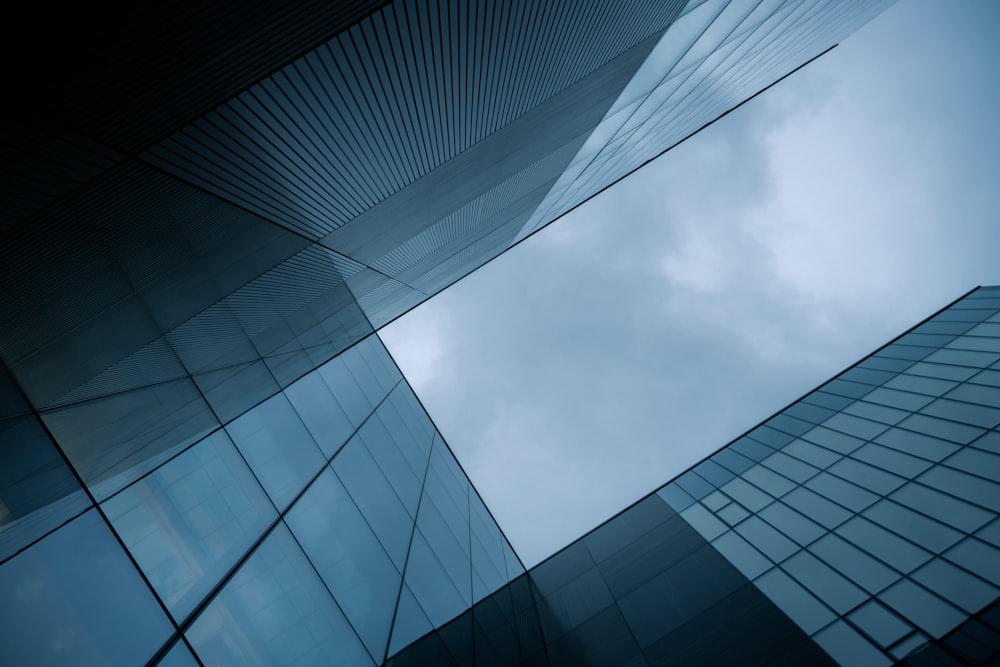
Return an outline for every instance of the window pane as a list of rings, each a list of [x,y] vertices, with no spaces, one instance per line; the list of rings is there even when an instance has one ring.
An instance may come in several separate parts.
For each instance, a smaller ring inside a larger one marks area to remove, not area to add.
[[[227,665],[333,665],[347,667],[373,664],[355,633],[337,607],[311,565],[283,525],[279,524],[213,600],[185,634],[204,664]]]
[[[837,528],[836,532],[868,553],[873,555],[902,573],[908,573],[932,557],[931,553],[863,518],[857,517]],[[883,579],[876,577],[870,581],[876,588],[868,588],[873,592],[886,585]],[[889,572],[888,568],[873,565],[873,575],[880,569]],[[890,579],[895,575],[889,575]]]
[[[867,594],[807,551],[800,551],[782,564],[782,568],[796,579],[808,590],[840,614],[846,613],[868,598]]]
[[[85,482],[99,501],[103,500],[218,427],[218,421],[194,384],[187,379],[155,385],[81,403],[43,413],[42,419]]]
[[[843,574],[849,579],[871,593],[879,591],[898,579],[900,575],[868,554],[863,552],[837,536],[831,534],[810,546],[809,550],[826,563]]]
[[[286,523],[372,655],[380,656],[387,645],[392,615],[402,577],[333,471],[326,469],[286,515]]]
[[[0,422],[0,562],[90,506],[90,502],[56,447],[47,436],[37,418],[31,415]]]
[[[110,521],[174,617],[179,621],[188,615],[270,525],[276,515],[274,508],[225,433],[218,431],[203,441],[105,502],[103,507]]]
[[[353,438],[332,462],[332,467],[399,571],[403,570],[413,524],[412,519],[360,438]]]
[[[279,393],[228,425],[226,429],[264,488],[279,510],[284,510],[325,463],[322,453],[284,395]]]
[[[836,618],[835,614],[783,572],[776,568],[768,572],[754,582],[761,591],[767,596],[808,634],[812,634]]]
[[[863,513],[865,517],[902,536],[914,543],[935,553],[939,553],[957,542],[963,536],[958,531],[888,500],[884,500],[877,503]]]
[[[881,645],[886,648],[911,632],[913,628],[897,616],[893,614],[876,601],[872,600],[849,615],[849,619]]]
[[[96,510],[92,509],[0,566],[0,605],[5,620],[0,625],[0,639],[5,663],[13,665],[50,665],[145,664],[170,636],[172,625]]]
[[[745,576],[751,580],[774,566],[770,561],[735,532],[729,531],[715,540],[712,545],[721,553]]]
[[[893,664],[890,659],[843,621],[838,621],[815,636],[815,641],[821,646],[836,660],[841,664],[848,665],[861,665],[872,666]]]
[[[904,579],[883,593],[879,597],[886,605],[912,622],[931,636],[938,639],[965,620],[966,615],[940,598],[911,581]]]
[[[354,427],[318,372],[314,372],[305,376],[284,390],[289,400],[327,459],[332,458],[337,451],[346,441],[354,431]]]
[[[797,545],[758,517],[751,517],[737,526],[735,530],[756,548],[761,551],[775,562],[780,562],[800,549]]]
[[[999,592],[997,588],[939,558],[933,560],[912,574],[912,578],[950,602],[972,614],[979,611],[993,600]]]

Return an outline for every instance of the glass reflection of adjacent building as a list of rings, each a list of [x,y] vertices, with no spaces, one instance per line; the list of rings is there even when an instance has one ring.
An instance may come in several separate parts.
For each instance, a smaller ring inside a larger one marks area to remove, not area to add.
[[[539,664],[705,662],[883,661],[921,647],[952,657],[985,655],[997,625],[989,604],[999,584],[989,563],[995,542],[992,402],[995,296],[983,289],[870,359],[533,570],[525,570],[374,332],[387,323],[831,47],[887,5],[881,1],[764,0],[517,2],[228,3],[206,7],[133,6],[47,16],[24,29],[42,27],[47,59],[38,76],[12,76],[0,123],[3,196],[0,200],[0,582],[0,662],[7,664]],[[849,568],[844,544],[892,572],[877,585]],[[856,530],[894,534],[905,546],[883,555]],[[905,547],[926,560],[897,562]]]

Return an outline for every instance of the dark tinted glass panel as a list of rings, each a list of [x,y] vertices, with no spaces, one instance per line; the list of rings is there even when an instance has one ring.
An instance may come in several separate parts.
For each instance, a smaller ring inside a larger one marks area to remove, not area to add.
[[[284,526],[279,524],[235,574],[185,634],[204,664],[237,665],[325,665],[349,667],[374,663],[311,565]]]
[[[318,372],[312,372],[285,389],[286,395],[327,459],[331,458],[346,441],[355,429]]]
[[[221,430],[103,503],[104,512],[174,617],[179,620],[188,615],[271,524],[276,514],[274,508],[226,434]]]
[[[403,570],[413,524],[413,520],[361,440],[355,437],[344,448],[333,461],[331,466],[399,571]]]
[[[419,530],[414,533],[407,564],[405,581],[413,593],[418,603],[434,626],[439,627],[465,609],[466,603],[462,595],[455,587],[450,577]]]
[[[279,393],[228,425],[226,429],[264,488],[279,510],[283,510],[325,463],[322,453],[285,396]]]
[[[158,667],[197,667],[198,664],[188,648],[182,641],[178,641],[160,661],[156,663]]]
[[[218,427],[218,422],[192,381],[185,379],[126,392],[43,413],[41,417],[99,502]]]
[[[285,519],[289,528],[372,655],[381,657],[388,641],[393,611],[402,578],[371,529],[333,471],[326,469],[289,511]]]
[[[91,503],[57,449],[34,416],[26,416],[0,422],[0,520],[0,562],[88,507]]]
[[[0,606],[4,611],[4,622],[0,624],[0,641],[5,663],[15,665],[144,664],[170,636],[172,625],[96,511],[91,510],[4,564],[0,569]]]

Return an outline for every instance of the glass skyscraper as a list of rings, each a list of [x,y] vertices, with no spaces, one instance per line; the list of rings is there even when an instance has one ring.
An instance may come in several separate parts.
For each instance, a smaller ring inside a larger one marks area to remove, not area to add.
[[[831,47],[887,5],[880,1],[763,0],[519,2],[358,2],[347,5],[298,1],[150,6],[124,3],[28,21],[25,38],[52,45],[32,76],[13,75],[2,109],[0,410],[0,657],[5,664],[365,664],[400,663],[560,664],[689,661],[883,661],[926,645],[955,656],[954,637],[970,635],[984,647],[998,624],[979,610],[995,598],[995,464],[989,423],[996,297],[978,291],[942,331],[919,331],[881,366],[860,365],[529,573],[522,565],[374,331]],[[907,568],[851,532],[871,525],[931,555]],[[967,377],[934,376],[901,366],[904,358],[930,368],[973,369]],[[836,496],[838,483],[873,494],[868,506]],[[859,440],[854,449],[816,439],[827,432]],[[961,442],[937,422],[981,430]],[[849,572],[856,551],[874,565]]]

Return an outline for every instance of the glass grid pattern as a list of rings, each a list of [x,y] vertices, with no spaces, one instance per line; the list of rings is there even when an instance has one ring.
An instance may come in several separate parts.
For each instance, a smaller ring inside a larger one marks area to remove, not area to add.
[[[3,607],[14,613],[0,632],[4,658],[76,665],[83,661],[144,662],[160,654],[165,665],[196,655],[204,664],[382,664],[390,645],[401,647],[452,618],[524,572],[514,552],[377,337],[372,336],[194,443],[180,441],[150,470],[112,477],[121,486],[111,487],[107,477],[84,481],[89,495],[80,490],[65,462],[43,448],[46,443],[58,452],[34,416],[4,421],[11,446],[28,444],[40,452],[28,462],[51,472],[39,476],[66,495],[50,505],[34,495],[25,498],[42,506],[2,525],[6,551],[0,569]],[[113,583],[117,598],[109,609],[85,581],[112,566],[102,577]],[[111,628],[132,629],[128,641],[113,641],[105,635]],[[90,557],[107,563],[86,575]],[[59,619],[57,628],[40,620],[47,614]],[[441,590],[453,590],[453,597],[442,603]],[[71,566],[75,554],[85,559]]]
[[[14,621],[0,628],[0,649],[15,662],[45,643],[48,663],[192,662],[335,663],[340,659],[380,663],[423,635],[441,633],[452,656],[466,663],[458,633],[511,659],[501,616],[514,620],[521,658],[537,657],[532,586],[504,586],[524,568],[373,331],[839,41],[888,3],[877,0],[750,0],[467,3],[397,0],[338,12],[274,12],[263,3],[239,7],[249,35],[261,21],[269,34],[251,54],[241,53],[239,26],[214,35],[222,9],[140,21],[107,50],[124,56],[89,69],[82,52],[79,82],[41,81],[52,100],[71,100],[40,120],[18,110],[0,120],[4,140],[17,147],[12,174],[31,166],[1,224],[0,281],[7,288],[0,340],[0,593]],[[925,371],[845,409],[886,367],[840,381],[788,419],[830,412],[835,435],[898,416],[889,432],[925,433],[927,453],[904,458],[888,439],[829,466],[834,485],[850,470],[911,470],[920,488],[934,489],[989,463],[983,440],[947,465],[913,473],[958,434],[953,412],[972,430],[989,415],[962,387],[995,386],[994,369],[973,381],[959,375],[991,354],[989,327],[967,335],[958,317],[897,344],[887,365],[944,345]],[[700,483],[719,485],[728,464],[792,483],[829,445],[805,439],[766,468],[735,451]],[[200,81],[206,62],[192,59],[146,70],[151,50],[173,43],[208,45],[217,71],[243,72],[231,81]],[[936,535],[959,572],[983,576],[969,564],[997,529],[993,520],[953,544],[949,532]],[[751,502],[731,503],[721,495],[705,504],[705,514],[739,526],[758,519]],[[88,558],[114,562],[114,598],[96,596],[79,565]],[[934,514],[902,487],[866,518],[911,502],[920,517]],[[920,562],[906,580],[924,592],[944,571]],[[760,446],[774,448],[795,421],[759,432]],[[119,74],[148,92],[126,101],[119,92]],[[950,348],[935,337],[961,335],[966,345]],[[771,521],[788,520],[779,508],[767,511]]]
[[[96,92],[53,86],[52,99],[72,99],[43,123],[26,114],[5,116],[0,129],[20,156],[33,156],[31,178],[11,185],[17,198],[40,198],[15,211],[0,256],[0,283],[9,286],[5,317],[0,319],[0,356],[36,409],[43,410],[173,381],[174,405],[156,410],[163,398],[151,396],[147,428],[176,428],[170,416],[183,407],[192,382],[221,421],[228,422],[377,329],[832,46],[889,4],[889,0],[676,0],[464,2],[454,6],[443,0],[399,0],[352,6],[353,20],[321,40],[314,33],[331,18],[309,10],[269,19],[266,26],[314,35],[266,69],[266,54],[233,49],[237,62],[185,63],[190,76],[215,68],[221,73],[197,87],[141,74],[142,101],[107,94],[104,70],[81,73]],[[240,39],[198,32],[218,28],[218,16],[179,13],[169,21],[151,20],[129,36],[111,69],[127,68],[129,50],[207,39],[212,53]],[[227,99],[197,107],[235,85],[220,72],[250,68],[259,72]],[[249,26],[274,10],[256,2],[242,13]],[[169,89],[176,100],[147,109]],[[121,110],[137,106],[147,113],[132,119]],[[91,138],[68,128],[102,128]],[[39,303],[51,304],[51,314],[38,317]],[[94,474],[115,474],[96,460]],[[129,158],[113,138],[120,130]]]
[[[890,664],[933,640],[939,640],[992,603],[1000,593],[1000,351],[1000,287],[978,289],[813,392],[662,488],[659,495],[819,644],[842,664]]]

